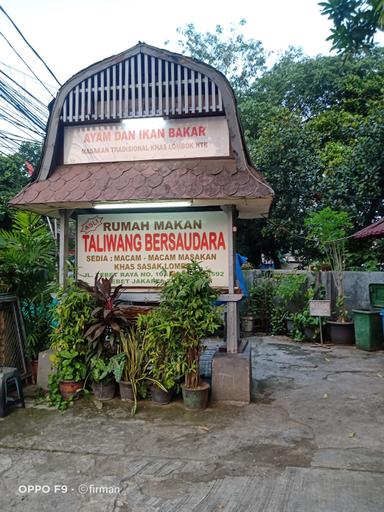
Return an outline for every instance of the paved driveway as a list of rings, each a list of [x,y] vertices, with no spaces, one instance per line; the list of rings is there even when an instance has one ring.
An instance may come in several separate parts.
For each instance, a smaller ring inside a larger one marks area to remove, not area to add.
[[[352,348],[323,348],[295,344],[284,338],[260,337],[251,339],[253,350],[254,403],[245,407],[212,407],[201,413],[186,413],[179,402],[161,408],[143,403],[137,415],[131,418],[127,407],[117,400],[98,408],[92,400],[83,400],[65,414],[34,407],[15,411],[0,422],[0,511],[32,512],[118,511],[125,512],[384,512],[384,353],[365,353]]]

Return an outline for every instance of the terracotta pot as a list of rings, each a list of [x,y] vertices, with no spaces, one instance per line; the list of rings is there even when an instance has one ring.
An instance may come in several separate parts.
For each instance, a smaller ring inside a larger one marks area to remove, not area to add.
[[[120,397],[122,401],[134,401],[134,399],[132,387],[131,383],[126,381],[120,381],[119,385]]]
[[[159,405],[164,405],[169,404],[173,396],[173,389],[169,390],[170,391],[165,391],[158,387],[157,385],[153,384],[150,389],[151,389],[151,397],[153,402]]]
[[[31,365],[32,379],[34,384],[38,383],[37,382],[38,368],[38,359],[31,361]]]
[[[105,401],[113,399],[115,395],[116,388],[116,384],[114,380],[110,380],[106,381],[102,381],[97,383],[95,382],[92,383],[92,388],[95,398],[101,401]]]
[[[59,383],[59,387],[60,393],[63,398],[63,399],[67,400],[73,397],[73,398],[78,399],[79,395],[78,391],[82,389],[84,384],[84,381],[74,382],[76,381],[60,381]]]
[[[202,410],[206,408],[208,401],[210,386],[208,383],[202,382],[198,388],[189,388],[185,387],[185,383],[181,385],[184,403],[184,407],[189,410]]]
[[[329,333],[330,341],[335,344],[342,345],[352,345],[355,343],[354,324],[353,322],[343,322],[329,321],[327,322],[329,329]]]

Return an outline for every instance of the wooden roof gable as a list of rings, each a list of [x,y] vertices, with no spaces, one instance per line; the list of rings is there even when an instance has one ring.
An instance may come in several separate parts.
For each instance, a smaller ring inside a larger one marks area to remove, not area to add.
[[[57,166],[61,164],[63,129],[64,124],[81,124],[111,121],[118,121],[123,118],[167,116],[172,118],[214,115],[225,115],[228,125],[232,151],[238,170],[245,170],[251,164],[246,150],[238,117],[234,94],[226,78],[213,67],[190,58],[145,44],[140,42],[133,48],[94,64],[76,74],[61,87],[52,106],[48,123],[41,164],[37,177],[38,181],[47,179]]]

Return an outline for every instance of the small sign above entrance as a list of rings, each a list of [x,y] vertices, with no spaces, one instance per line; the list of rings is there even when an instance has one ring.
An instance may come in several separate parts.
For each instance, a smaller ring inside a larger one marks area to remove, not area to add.
[[[64,164],[149,160],[175,159],[229,156],[229,135],[226,117],[218,117],[187,119],[165,119],[157,117],[125,120],[115,124],[104,124],[81,126],[66,126],[64,133]]]

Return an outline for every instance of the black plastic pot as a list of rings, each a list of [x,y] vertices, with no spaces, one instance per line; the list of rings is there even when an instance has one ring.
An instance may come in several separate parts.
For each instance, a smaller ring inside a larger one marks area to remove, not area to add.
[[[328,321],[327,324],[328,324],[330,341],[335,344],[340,345],[352,345],[355,343],[354,324],[353,322],[344,322]]]
[[[189,388],[185,387],[185,383],[181,385],[184,404],[184,407],[189,410],[202,410],[207,407],[210,387],[209,383],[202,382],[198,388]]]
[[[253,316],[248,315],[246,316],[242,316],[241,319],[241,328],[242,332],[247,333],[252,333],[254,329],[254,326],[255,320]]]
[[[286,323],[287,331],[289,335],[292,335],[294,330],[294,322],[292,318],[291,317],[287,317],[286,319]]]
[[[159,405],[165,405],[169,403],[172,399],[174,390],[172,389],[168,391],[164,391],[156,385],[154,383],[151,387],[151,397],[153,402]]]
[[[122,401],[134,401],[134,397],[131,383],[126,381],[120,381],[119,385],[120,397]]]
[[[113,399],[115,395],[116,388],[116,384],[114,380],[110,380],[106,381],[102,381],[97,383],[95,382],[92,383],[92,388],[95,398],[101,401],[105,401]]]

